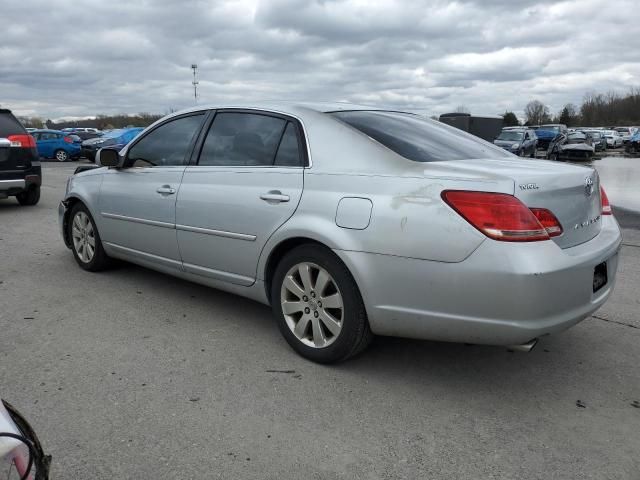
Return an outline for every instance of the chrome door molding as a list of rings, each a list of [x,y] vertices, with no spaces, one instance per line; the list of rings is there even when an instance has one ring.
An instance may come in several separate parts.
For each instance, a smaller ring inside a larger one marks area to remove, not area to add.
[[[105,212],[101,212],[101,216],[107,218],[137,223],[165,228],[174,229],[196,233],[211,235],[235,239],[247,241],[256,241],[256,235],[232,232],[195,227],[184,225],[177,225],[170,223],[144,219],[109,213]]]
[[[215,279],[220,280],[234,284],[245,286],[250,286],[255,283],[256,279],[242,275],[200,266],[187,263],[182,263],[185,272],[197,275],[208,277]]]
[[[217,236],[241,240],[250,241],[255,241],[257,237],[255,235],[240,233],[225,231],[189,226],[185,225],[177,225],[174,227],[178,230],[209,235]]]
[[[182,262],[168,258],[144,252],[134,249],[126,247],[110,242],[103,242],[107,247],[123,255],[144,260],[153,264],[168,266],[178,270],[182,270]]]
[[[175,229],[175,225],[171,223],[164,222],[139,218],[104,212],[100,212],[102,217],[107,218],[131,222],[160,227],[164,228]]]

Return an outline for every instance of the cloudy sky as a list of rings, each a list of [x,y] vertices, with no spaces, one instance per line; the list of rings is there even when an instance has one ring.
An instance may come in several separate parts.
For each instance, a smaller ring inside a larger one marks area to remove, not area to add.
[[[344,101],[421,110],[430,115],[454,110],[462,104],[474,113],[496,114],[509,109],[521,114],[527,101],[537,97],[555,112],[566,102],[579,103],[586,92],[626,91],[640,85],[640,7],[637,0],[528,1],[524,0],[431,1],[351,0],[109,0],[3,1],[0,34],[0,104],[20,114],[53,118],[90,116],[99,113],[163,112],[193,105],[190,64],[199,64],[200,103],[232,102],[236,100],[268,99]]]

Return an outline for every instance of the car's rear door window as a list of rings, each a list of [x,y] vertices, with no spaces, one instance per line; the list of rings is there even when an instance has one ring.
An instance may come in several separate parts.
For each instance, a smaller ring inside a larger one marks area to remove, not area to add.
[[[432,120],[408,113],[381,111],[337,111],[330,114],[363,133],[398,154],[410,160],[424,162],[502,157],[510,158],[511,155],[502,149],[460,130]]]
[[[292,122],[288,122],[280,143],[275,159],[274,165],[279,166],[302,166],[302,154],[299,137],[296,127]]]
[[[276,155],[287,121],[282,118],[255,113],[233,112],[218,112],[208,132],[202,148],[198,164],[202,166],[273,166]]]

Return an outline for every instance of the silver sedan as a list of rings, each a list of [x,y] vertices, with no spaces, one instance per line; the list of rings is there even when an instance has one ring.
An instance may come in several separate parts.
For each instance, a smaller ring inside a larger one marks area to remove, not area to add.
[[[167,116],[149,127],[121,151],[106,148],[99,151],[98,168],[77,173],[70,178],[59,212],[62,235],[80,267],[92,271],[104,269],[113,257],[270,304],[283,336],[298,353],[317,362],[339,362],[365,349],[374,334],[481,344],[506,345],[527,351],[539,337],[564,330],[590,315],[606,301],[614,288],[621,235],[596,171],[590,168],[521,158],[449,126],[413,114],[346,105],[280,104],[199,107]]]

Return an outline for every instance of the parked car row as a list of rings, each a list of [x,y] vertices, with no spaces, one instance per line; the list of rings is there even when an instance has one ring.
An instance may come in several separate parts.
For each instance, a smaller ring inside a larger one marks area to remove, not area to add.
[[[123,147],[134,139],[143,129],[142,127],[134,127],[130,128],[126,128],[113,130],[107,132],[99,138],[89,139],[82,142],[82,155],[90,160],[95,161],[96,153],[99,149],[107,146],[114,148]]]
[[[60,130],[28,128],[23,130],[32,137],[39,157],[53,159],[62,162],[78,159],[83,156],[93,161],[97,150],[105,146],[116,147],[123,147],[132,140],[142,131],[143,127],[126,128],[102,131],[92,128],[67,128]]]

